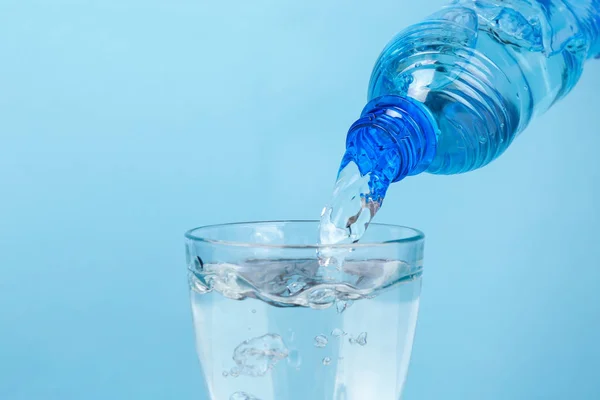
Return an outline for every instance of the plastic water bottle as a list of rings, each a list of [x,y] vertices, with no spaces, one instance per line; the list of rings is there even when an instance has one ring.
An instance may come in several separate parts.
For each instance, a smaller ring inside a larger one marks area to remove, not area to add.
[[[406,29],[393,38],[381,53],[372,73],[368,94],[369,101],[358,120],[350,128],[333,198],[322,214],[321,241],[327,243],[358,240],[379,208],[390,184],[424,171],[436,174],[453,174],[467,172],[484,166],[502,154],[533,117],[544,112],[571,90],[578,81],[586,60],[600,56],[600,0],[460,0],[452,3],[420,23]]]

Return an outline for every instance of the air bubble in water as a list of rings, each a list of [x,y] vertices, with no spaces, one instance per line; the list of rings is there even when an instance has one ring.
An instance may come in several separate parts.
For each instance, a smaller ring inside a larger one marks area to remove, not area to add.
[[[575,36],[568,40],[566,46],[565,46],[567,50],[573,53],[576,53],[587,52],[588,48],[587,47],[587,42],[583,37],[579,36]]]
[[[338,313],[340,313],[344,312],[347,308],[351,306],[353,302],[350,300],[337,300],[336,303],[336,308]]]
[[[227,377],[229,375],[228,371],[223,371],[222,374],[223,377]]]
[[[403,74],[398,77],[396,86],[398,91],[404,91],[404,92],[408,91],[410,85],[413,83],[414,79],[412,75],[408,74]]]
[[[363,332],[359,334],[359,335],[356,339],[356,343],[360,345],[361,346],[365,346],[367,343],[367,332]]]
[[[328,344],[328,340],[326,336],[321,334],[322,335],[318,335],[314,338],[315,342],[314,343],[315,347],[323,348]]]
[[[338,328],[332,329],[331,336],[334,337],[338,338],[345,335],[347,334],[342,330]]]
[[[329,357],[324,357],[322,361],[323,365],[329,365],[331,362],[331,358]]]
[[[249,394],[244,392],[235,392],[230,396],[229,400],[261,400]]]
[[[235,367],[231,368],[231,369],[229,373],[231,376],[235,378],[239,376],[239,369]]]
[[[538,19],[527,20],[522,14],[515,10],[508,8],[504,8],[494,19],[495,26],[492,32],[501,42],[518,46],[531,51],[543,51],[542,29]]]
[[[287,357],[289,353],[280,335],[274,334],[267,334],[243,342],[234,350],[233,359],[236,363],[240,374],[252,376],[263,376],[275,366],[277,362]]]

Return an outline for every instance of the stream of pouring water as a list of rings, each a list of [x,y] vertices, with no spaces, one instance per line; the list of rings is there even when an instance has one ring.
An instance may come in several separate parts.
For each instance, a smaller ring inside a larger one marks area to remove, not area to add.
[[[348,244],[357,242],[364,234],[369,224],[381,206],[383,198],[374,199],[371,195],[369,184],[370,174],[362,176],[357,165],[353,162],[349,162],[339,173],[330,202],[322,211],[319,229],[319,241],[321,245]],[[327,262],[327,258],[334,256],[327,251],[321,251],[321,259]]]

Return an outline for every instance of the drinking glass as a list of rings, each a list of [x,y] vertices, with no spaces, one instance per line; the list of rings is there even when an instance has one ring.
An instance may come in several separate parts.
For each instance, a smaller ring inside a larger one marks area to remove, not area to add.
[[[406,379],[417,319],[421,283],[424,235],[416,229],[372,223],[360,243],[324,246],[314,244],[318,235],[318,221],[272,221],[206,226],[186,232],[186,252],[197,353],[200,361],[203,391],[208,400],[399,400]]]

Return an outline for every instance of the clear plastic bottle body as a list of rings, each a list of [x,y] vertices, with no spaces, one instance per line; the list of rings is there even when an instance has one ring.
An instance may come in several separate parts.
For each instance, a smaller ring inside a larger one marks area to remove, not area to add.
[[[455,174],[470,171],[484,166],[502,154],[533,117],[545,111],[570,91],[579,80],[585,60],[600,55],[600,0],[457,0],[421,23],[410,27],[396,36],[382,52],[374,68],[369,89],[369,101],[346,135],[346,147],[331,201],[322,211],[320,235],[322,244],[358,240],[382,204],[390,184],[425,171],[437,174]]]
[[[429,173],[452,174],[465,172],[484,166],[500,155],[527,125],[533,116],[543,112],[572,89],[580,77],[585,60],[600,53],[600,0],[547,0],[543,1],[511,0],[465,0],[451,4],[421,23],[410,27],[396,36],[383,51],[374,68],[369,90],[369,100],[389,95],[411,98],[425,105],[435,120],[438,130],[435,156],[426,169]]]

